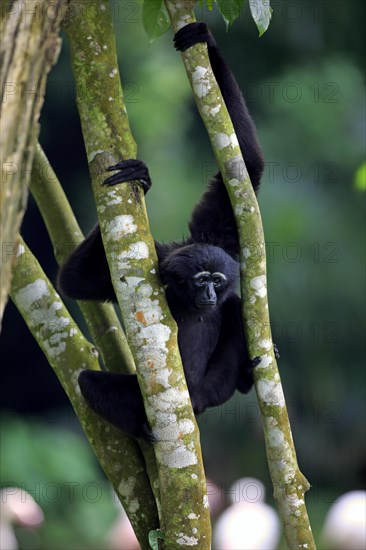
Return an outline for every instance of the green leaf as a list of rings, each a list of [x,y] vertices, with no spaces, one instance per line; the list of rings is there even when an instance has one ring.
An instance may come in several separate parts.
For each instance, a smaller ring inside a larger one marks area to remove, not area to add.
[[[257,26],[259,32],[259,36],[261,36],[265,33],[269,26],[273,11],[270,5],[270,0],[249,0],[250,8],[252,16]]]
[[[165,536],[163,532],[159,529],[155,530],[153,530],[149,532],[149,543],[152,550],[159,550],[159,539],[164,540],[165,540]]]
[[[239,17],[241,10],[243,6],[244,0],[216,0],[217,5],[219,10],[223,17],[226,24],[226,29]]]
[[[355,188],[359,191],[366,191],[366,163],[363,163],[357,171],[355,177]]]
[[[170,28],[170,20],[163,0],[144,0],[142,11],[142,19],[144,28],[150,43],[165,33]]]
[[[209,11],[212,11],[214,6],[214,0],[206,0],[206,2],[205,2],[207,7]]]

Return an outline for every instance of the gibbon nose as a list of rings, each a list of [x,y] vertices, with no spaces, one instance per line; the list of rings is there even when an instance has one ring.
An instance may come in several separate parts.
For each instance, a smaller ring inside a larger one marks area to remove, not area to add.
[[[217,299],[215,289],[214,291],[214,286],[212,282],[209,282],[206,289],[206,295],[207,301],[213,304],[216,304]]]

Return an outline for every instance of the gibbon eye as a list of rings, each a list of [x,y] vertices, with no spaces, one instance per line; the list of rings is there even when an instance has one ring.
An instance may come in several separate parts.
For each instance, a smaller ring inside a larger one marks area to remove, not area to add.
[[[218,273],[213,273],[212,278],[213,283],[215,287],[219,287],[220,286],[227,280],[226,276],[222,273],[216,272]]]
[[[202,272],[197,274],[193,277],[194,284],[198,286],[202,286],[206,285],[209,279],[210,275],[210,273],[206,272]]]

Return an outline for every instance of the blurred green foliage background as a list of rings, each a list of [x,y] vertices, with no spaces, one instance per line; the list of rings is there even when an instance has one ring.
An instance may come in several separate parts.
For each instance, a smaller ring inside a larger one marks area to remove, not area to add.
[[[267,242],[270,306],[274,337],[281,354],[279,366],[291,420],[300,467],[313,486],[307,498],[310,517],[317,537],[327,509],[342,492],[363,487],[366,479],[365,456],[365,389],[364,198],[362,177],[365,149],[365,102],[363,76],[365,3],[360,1],[324,0],[272,0],[273,20],[266,34],[259,40],[248,7],[227,34],[219,14],[197,8],[197,18],[207,21],[241,86],[256,124],[266,163],[259,199]],[[37,533],[19,529],[21,548],[103,548],[103,540],[118,511],[110,490],[82,434],[56,378],[12,305],[8,305],[0,344],[4,369],[1,397],[2,427],[1,465],[3,486],[19,485],[32,492],[45,511],[46,523]],[[186,232],[190,213],[216,167],[205,131],[199,118],[179,55],[174,51],[170,32],[149,47],[141,25],[141,3],[126,1],[112,2],[122,78],[130,122],[138,147],[138,157],[146,160],[154,185],[146,200],[153,233],[157,240],[180,239]],[[83,229],[88,232],[96,220],[76,106],[73,78],[70,71],[68,43],[65,38],[59,62],[50,75],[42,118],[41,142],[62,183]],[[272,502],[259,410],[254,391],[247,396],[237,395],[223,407],[206,412],[199,420],[207,475],[225,492],[238,477],[249,476],[260,478],[267,487],[268,501]],[[53,280],[57,272],[47,234],[32,199],[23,226],[23,234]],[[67,302],[76,319],[80,318],[73,302]],[[48,494],[49,483],[59,488],[52,497]],[[69,488],[74,484],[73,499]]]

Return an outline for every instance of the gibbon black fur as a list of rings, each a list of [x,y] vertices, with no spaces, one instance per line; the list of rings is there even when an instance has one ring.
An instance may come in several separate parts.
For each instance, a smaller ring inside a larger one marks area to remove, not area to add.
[[[159,263],[159,274],[166,287],[166,294],[170,309],[178,325],[178,341],[188,387],[195,415],[203,412],[206,408],[222,404],[230,398],[236,389],[246,394],[251,388],[253,363],[249,360],[244,336],[240,310],[240,299],[234,291],[239,275],[238,253],[239,247],[237,231],[229,199],[220,172],[210,183],[199,204],[195,207],[189,226],[190,236],[181,243],[156,244]],[[257,193],[263,168],[263,161],[254,126],[235,78],[221,56],[215,41],[206,24],[192,23],[178,31],[174,39],[176,49],[181,52],[199,42],[206,42],[212,68],[231,117],[239,143],[254,189]],[[152,440],[136,376],[86,370],[80,374],[79,383],[83,395],[93,409],[116,426],[134,436]],[[59,288],[69,297],[84,300],[116,300],[103,247],[98,224],[71,255],[59,273]],[[138,181],[146,193],[152,184],[144,162],[128,159],[108,169],[117,172],[105,180],[104,184],[111,185],[132,180]]]

